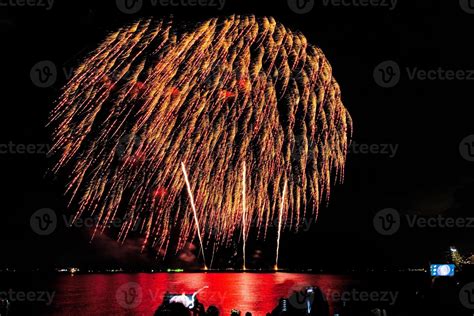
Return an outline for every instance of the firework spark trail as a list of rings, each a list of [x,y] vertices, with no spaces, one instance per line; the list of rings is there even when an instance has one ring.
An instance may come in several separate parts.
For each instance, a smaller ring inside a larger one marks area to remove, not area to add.
[[[331,67],[320,49],[308,43],[302,34],[293,32],[271,18],[237,15],[224,18],[214,18],[183,29],[173,20],[143,19],[111,33],[100,46],[85,59],[66,86],[50,116],[53,138],[52,152],[58,160],[52,172],[62,171],[69,176],[66,190],[73,202],[78,205],[75,220],[84,214],[96,214],[99,220],[94,234],[105,230],[114,218],[125,218],[117,239],[123,242],[138,222],[145,237],[143,245],[155,248],[160,253],[181,250],[196,234],[195,215],[202,229],[202,243],[214,249],[231,245],[240,231],[245,236],[253,232],[258,238],[267,238],[269,224],[278,215],[289,229],[298,229],[301,219],[310,216],[317,217],[319,205],[329,199],[331,183],[341,180],[352,126],[350,115],[342,104],[339,86],[333,77]],[[194,195],[195,214],[191,215],[183,198],[189,188]],[[287,183],[285,211],[278,214],[283,182]],[[181,161],[192,171],[188,186],[180,174]],[[241,167],[246,161],[246,193],[242,195]],[[244,197],[246,211],[242,209]]]
[[[246,241],[247,237],[246,216],[247,212],[246,203],[246,166],[245,161],[243,165],[242,184],[242,213],[243,211],[242,218],[242,226],[243,248],[243,270],[247,269],[246,268]]]
[[[184,163],[181,163],[182,170],[186,183],[190,201],[192,208],[194,216],[195,223],[199,241],[200,242],[201,250],[203,257],[203,258],[205,269],[207,269],[206,261],[205,257],[205,253],[201,235],[201,232],[199,222],[197,216],[196,207],[195,207],[193,195],[191,190],[191,186],[190,186],[188,177]]]
[[[276,252],[275,269],[276,270],[278,270],[279,255],[280,245],[281,233],[283,214],[284,210],[285,198],[287,184],[285,180],[283,190],[278,220],[277,241]]]

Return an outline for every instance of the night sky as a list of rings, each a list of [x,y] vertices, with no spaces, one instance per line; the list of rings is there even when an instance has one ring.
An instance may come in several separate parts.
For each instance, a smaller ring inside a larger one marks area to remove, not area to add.
[[[385,7],[349,7],[325,6],[320,0],[308,14],[297,14],[290,9],[287,1],[249,1],[227,0],[223,10],[214,7],[198,8],[169,8],[146,6],[136,14],[125,14],[118,9],[115,1],[55,1],[53,8],[0,7],[1,71],[0,144],[34,144],[36,153],[14,153],[10,150],[0,154],[1,198],[0,244],[2,251],[0,266],[31,267],[48,267],[70,265],[111,265],[139,267],[156,263],[149,253],[139,254],[139,239],[133,238],[122,247],[117,246],[112,235],[101,236],[89,244],[90,232],[85,228],[65,228],[63,216],[69,217],[74,211],[74,205],[67,209],[67,201],[63,196],[65,179],[46,173],[52,164],[41,149],[50,143],[49,131],[46,127],[48,113],[72,69],[111,31],[126,23],[145,16],[167,16],[172,13],[178,20],[197,21],[210,17],[236,13],[273,16],[288,27],[302,32],[311,43],[321,47],[333,68],[334,75],[341,87],[343,100],[354,121],[353,148],[347,160],[345,182],[334,187],[328,207],[322,207],[317,223],[311,225],[308,231],[297,234],[283,232],[280,267],[338,267],[425,266],[430,261],[444,261],[450,245],[454,245],[465,255],[474,252],[473,227],[436,228],[409,227],[405,216],[417,214],[426,218],[447,217],[454,219],[474,217],[474,203],[472,199],[474,163],[463,157],[459,151],[461,140],[474,133],[471,96],[474,79],[473,49],[471,44],[474,15],[464,11],[456,0],[441,4],[418,0],[399,2],[393,11]],[[401,216],[401,228],[394,234],[385,237],[377,232],[372,221],[376,213],[385,208],[395,208]],[[58,215],[58,226],[54,233],[43,237],[35,233],[30,224],[31,215],[41,208],[53,209]],[[35,64],[44,60],[51,60],[58,69],[57,81],[49,87],[42,88],[35,85],[30,77],[30,71]],[[254,267],[264,267],[273,264],[275,242],[272,237],[265,242],[250,242],[248,249]],[[374,78],[374,70],[381,62],[394,60],[400,67],[400,81],[394,87],[382,88]],[[222,267],[236,265],[241,259],[230,250],[217,263]],[[435,70],[437,79],[409,78],[414,70]],[[177,259],[168,259],[167,264],[174,265],[193,260],[190,252]],[[449,80],[444,70],[460,71],[467,77]],[[386,148],[396,148],[396,152],[384,152]],[[371,153],[364,153],[366,148],[372,148]]]

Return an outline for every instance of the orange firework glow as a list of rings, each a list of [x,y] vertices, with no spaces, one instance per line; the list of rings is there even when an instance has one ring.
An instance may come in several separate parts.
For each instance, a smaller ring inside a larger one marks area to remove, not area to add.
[[[66,191],[78,208],[75,219],[85,214],[96,214],[99,220],[94,234],[104,231],[115,218],[125,218],[117,238],[122,243],[137,223],[141,223],[141,232],[145,236],[143,247],[152,246],[160,253],[182,249],[186,243],[199,237],[205,249],[216,249],[230,245],[238,235],[245,241],[251,229],[256,238],[267,238],[267,224],[278,218],[279,224],[278,237],[283,229],[296,229],[304,217],[317,216],[319,205],[328,198],[331,182],[341,180],[352,126],[351,118],[341,101],[340,90],[327,60],[320,49],[310,44],[302,34],[290,31],[272,18],[257,18],[253,16],[232,16],[225,18],[214,18],[183,29],[172,20],[142,19],[111,34],[85,59],[63,91],[50,117],[54,141],[52,152],[58,158],[52,172],[63,170],[70,176]],[[185,179],[186,168],[190,179]]]

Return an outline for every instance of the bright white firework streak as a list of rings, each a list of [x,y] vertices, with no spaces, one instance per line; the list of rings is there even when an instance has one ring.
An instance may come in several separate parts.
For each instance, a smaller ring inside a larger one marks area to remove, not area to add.
[[[198,221],[196,208],[195,206],[194,199],[192,194],[190,185],[188,177],[185,166],[183,162],[181,162],[181,165],[183,173],[187,187],[187,189],[190,199],[191,205],[193,210],[194,218],[197,230],[198,236],[200,242],[201,250],[203,257],[204,265],[206,270],[208,269],[207,268],[204,250],[199,223]]]
[[[286,191],[287,184],[285,180],[283,191],[282,198],[279,215],[278,229],[277,242],[276,256],[275,267],[276,271],[278,268],[279,251],[280,245],[281,231],[282,221],[284,206],[284,202]]]
[[[243,229],[242,233],[243,239],[243,270],[247,269],[246,268],[246,244],[247,230],[246,226],[247,216],[246,195],[246,165],[244,161],[243,170],[243,177],[242,181],[243,185],[242,194],[242,209],[243,213],[242,220]]]

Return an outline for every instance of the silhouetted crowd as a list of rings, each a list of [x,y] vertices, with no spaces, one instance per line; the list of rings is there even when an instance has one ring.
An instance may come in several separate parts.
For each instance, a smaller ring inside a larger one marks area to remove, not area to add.
[[[440,278],[431,280],[431,284],[420,284],[419,290],[400,292],[396,304],[388,304],[380,302],[356,301],[338,302],[337,307],[330,308],[328,299],[318,287],[308,287],[293,293],[289,298],[281,298],[273,310],[265,316],[393,316],[403,316],[436,315],[451,316],[473,315],[474,311],[468,309],[460,303],[459,295],[460,283],[452,278]],[[155,312],[155,316],[221,316],[218,308],[212,305],[206,309],[197,299],[194,308],[190,309],[179,303],[168,303],[164,301]],[[231,310],[231,316],[243,316],[239,310]],[[252,316],[251,312],[246,312],[244,316]]]

